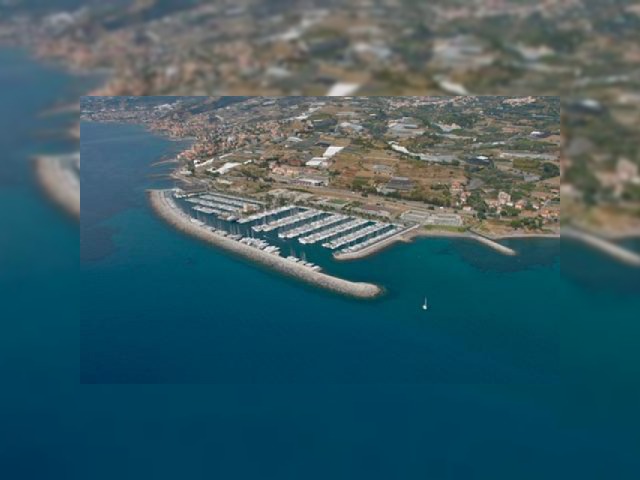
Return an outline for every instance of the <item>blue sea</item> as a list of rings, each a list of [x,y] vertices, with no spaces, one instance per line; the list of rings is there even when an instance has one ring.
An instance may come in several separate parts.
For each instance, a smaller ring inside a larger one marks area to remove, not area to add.
[[[509,241],[521,253],[514,260],[470,240],[426,239],[388,249],[378,255],[358,261],[341,263],[311,251],[309,259],[320,261],[325,270],[348,279],[374,282],[384,287],[387,294],[374,301],[351,300],[300,283],[242,261],[176,231],[152,214],[144,189],[172,184],[164,177],[173,165],[152,166],[161,158],[173,156],[185,147],[133,125],[82,123],[82,174],[81,277],[81,379],[88,383],[308,383],[327,382],[350,383],[527,383],[556,384],[559,380],[558,306],[560,282],[559,241],[546,239]],[[425,294],[431,299],[428,314],[421,308]],[[299,243],[290,242],[300,255]]]
[[[357,301],[332,295],[239,260],[177,232],[154,216],[145,199],[145,188],[170,186],[166,174],[172,166],[153,164],[176,153],[183,146],[132,125],[83,123],[81,243],[77,226],[48,202],[33,182],[28,158],[44,149],[65,151],[69,145],[33,134],[60,120],[39,118],[37,113],[68,92],[74,80],[55,68],[36,63],[19,51],[0,52],[0,99],[3,115],[0,191],[2,218],[0,270],[3,392],[0,443],[2,478],[38,479],[187,478],[428,478],[441,479],[638,478],[639,466],[638,370],[637,274],[579,245],[559,245],[549,240],[514,240],[507,243],[520,252],[517,258],[504,257],[480,245],[461,240],[425,239],[395,247],[367,259],[344,264],[328,262],[324,267],[347,278],[378,282],[388,294],[374,301]],[[427,316],[419,307],[426,293],[431,301]]]

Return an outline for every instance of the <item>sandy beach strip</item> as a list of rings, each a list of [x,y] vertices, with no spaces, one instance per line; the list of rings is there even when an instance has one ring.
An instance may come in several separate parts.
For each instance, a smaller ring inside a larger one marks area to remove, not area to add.
[[[615,259],[632,266],[640,267],[640,255],[632,251],[618,245],[609,240],[600,237],[588,232],[569,227],[563,227],[561,235],[566,238],[573,238],[607,254]]]
[[[180,210],[171,197],[169,190],[150,190],[148,193],[151,205],[158,216],[179,230],[216,246],[269,268],[283,274],[327,290],[344,295],[359,298],[374,298],[382,293],[381,288],[374,284],[361,282],[354,282],[342,279],[320,272],[315,271],[303,265],[296,264],[281,257],[241,243],[213,232],[207,228],[193,223],[188,215]]]
[[[60,161],[54,156],[41,155],[34,158],[34,168],[36,177],[39,183],[48,197],[76,219],[80,219],[80,185],[79,178],[73,174],[73,172],[61,165]]]

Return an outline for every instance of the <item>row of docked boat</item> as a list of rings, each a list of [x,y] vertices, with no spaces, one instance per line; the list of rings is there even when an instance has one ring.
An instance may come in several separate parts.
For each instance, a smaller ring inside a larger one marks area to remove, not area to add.
[[[340,250],[337,254],[354,253],[364,249],[370,246],[385,240],[404,231],[405,229],[404,227],[397,225],[392,225],[391,230],[386,231],[378,235],[376,235],[362,242],[358,243],[354,245],[348,246]]]
[[[332,228],[323,230],[317,233],[298,238],[298,241],[303,244],[311,244],[330,239],[339,235],[347,234],[370,223],[371,221],[357,218],[353,218],[352,220],[346,223],[342,223],[339,225]]]
[[[271,254],[278,255],[281,253],[279,247],[274,246],[265,241],[264,240],[250,237],[242,237],[239,241],[244,244],[257,248]]]
[[[259,232],[269,232],[279,228],[286,227],[301,222],[307,221],[326,214],[325,212],[313,209],[304,209],[302,212],[272,221],[263,225],[256,225],[252,227],[252,230]]]
[[[200,196],[199,199],[215,202],[219,204],[226,205],[232,207],[236,210],[239,210],[245,207],[248,203],[244,201],[235,200],[226,198],[222,196],[214,194],[206,194]]]
[[[264,202],[259,201],[242,197],[235,196],[227,194],[216,192],[208,192],[202,196],[202,198],[214,200],[221,202],[226,202],[230,205],[235,205],[243,209],[246,206],[251,206],[257,208],[261,208],[264,206]]]
[[[298,208],[294,206],[285,206],[274,209],[268,210],[261,212],[245,217],[238,219],[238,223],[242,224],[249,223],[255,221],[259,221],[267,218],[271,216],[275,216],[290,212]]]
[[[225,213],[234,213],[238,212],[239,208],[218,202],[197,197],[193,197],[186,199],[186,203],[187,202],[208,208]]]
[[[323,243],[323,247],[334,250],[350,243],[355,242],[368,236],[376,234],[388,229],[390,225],[386,223],[376,222],[374,224],[357,230],[355,232],[341,236],[331,241]]]
[[[279,238],[287,239],[298,238],[296,237],[307,235],[317,230],[329,228],[343,222],[350,218],[346,215],[340,214],[335,214],[314,222],[278,234]]]
[[[199,212],[209,215],[210,215],[214,214],[218,216],[223,215],[226,213],[221,210],[215,208],[205,207],[199,205],[195,205],[197,206],[192,207],[193,210]]]
[[[307,267],[314,271],[320,271],[321,267],[305,260],[299,258],[293,255],[289,255],[285,259],[293,263]]]

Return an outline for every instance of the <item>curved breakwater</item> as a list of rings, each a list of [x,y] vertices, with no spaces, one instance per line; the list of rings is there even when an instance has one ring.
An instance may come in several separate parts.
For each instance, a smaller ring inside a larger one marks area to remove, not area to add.
[[[582,242],[594,248],[603,252],[613,258],[621,262],[631,266],[640,267],[640,255],[634,252],[622,247],[607,239],[598,236],[589,232],[570,227],[563,227],[561,234],[566,238],[571,238]]]
[[[39,183],[48,197],[76,219],[80,219],[80,188],[79,179],[72,174],[70,170],[61,165],[59,159],[54,156],[46,156],[42,155],[34,158],[34,166],[35,174]]]
[[[482,235],[478,234],[474,232],[469,236],[479,242],[484,244],[489,247],[503,254],[507,255],[512,256],[516,255],[516,251],[506,246],[501,244],[494,240]]]
[[[183,232],[279,272],[283,274],[336,293],[359,298],[374,298],[382,293],[381,288],[374,284],[362,282],[354,282],[338,278],[289,261],[282,257],[265,252],[213,232],[207,228],[192,222],[189,216],[180,210],[170,197],[170,192],[166,190],[150,190],[148,193],[150,202],[155,212],[167,222]]]

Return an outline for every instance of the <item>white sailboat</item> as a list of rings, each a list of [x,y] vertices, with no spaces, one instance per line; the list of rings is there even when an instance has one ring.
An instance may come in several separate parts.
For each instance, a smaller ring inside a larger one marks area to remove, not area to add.
[[[427,299],[425,295],[424,304],[423,303],[422,308],[423,310],[427,310],[428,308]]]

